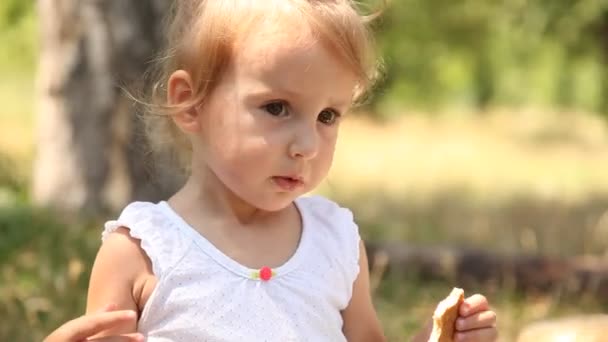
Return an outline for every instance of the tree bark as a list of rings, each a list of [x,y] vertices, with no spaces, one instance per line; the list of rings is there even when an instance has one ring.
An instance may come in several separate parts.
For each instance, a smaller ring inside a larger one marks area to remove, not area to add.
[[[556,258],[533,255],[502,255],[480,250],[434,246],[415,246],[398,243],[381,243],[367,242],[366,247],[371,269],[378,268],[397,274],[413,275],[425,279],[438,279],[452,282],[456,286],[474,287],[482,285],[491,288],[510,288],[528,293],[559,293],[563,295],[591,294],[608,305],[608,259],[590,256],[567,258]]]
[[[136,118],[133,105],[121,95],[121,86],[141,78],[147,66],[161,45],[161,20],[171,2],[166,0],[129,1],[116,0],[38,0],[41,35],[41,46],[37,85],[39,97],[37,147],[33,176],[33,201],[39,205],[56,207],[71,212],[85,211],[96,213],[109,209],[117,209],[130,200],[157,200],[171,190],[158,184],[176,187],[176,181],[162,180],[151,186],[150,178],[154,176],[148,169],[139,152],[146,151],[142,125]]]

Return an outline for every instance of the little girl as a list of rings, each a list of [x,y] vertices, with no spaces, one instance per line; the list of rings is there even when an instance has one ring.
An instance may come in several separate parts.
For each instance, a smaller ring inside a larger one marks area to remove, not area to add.
[[[88,296],[87,312],[93,312],[112,302],[118,309],[138,311],[138,321],[107,329],[96,337],[140,332],[150,341],[378,341],[384,339],[370,296],[366,254],[351,212],[322,197],[301,197],[315,188],[326,176],[331,166],[340,123],[347,110],[369,89],[376,71],[370,35],[350,0],[178,0],[170,28],[169,47],[162,68],[153,115],[147,116],[151,142],[161,148],[171,147],[189,174],[185,185],[168,200],[157,203],[138,202],[128,205],[117,220],[106,223],[101,247],[93,267]],[[494,341],[496,334],[495,317],[483,295],[470,297],[461,307],[457,341]],[[419,337],[421,341],[428,339],[428,327]]]

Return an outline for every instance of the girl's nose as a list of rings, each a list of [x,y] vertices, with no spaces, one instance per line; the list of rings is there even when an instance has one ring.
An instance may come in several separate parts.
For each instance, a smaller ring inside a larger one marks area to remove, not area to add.
[[[319,138],[317,130],[314,124],[312,125],[303,125],[296,130],[296,134],[289,147],[289,153],[292,158],[301,159],[307,160],[312,159],[317,155],[319,148]]]

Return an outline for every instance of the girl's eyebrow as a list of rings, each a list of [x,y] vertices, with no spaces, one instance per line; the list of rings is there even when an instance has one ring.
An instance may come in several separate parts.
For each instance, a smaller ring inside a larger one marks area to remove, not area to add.
[[[296,91],[277,86],[273,86],[266,83],[264,88],[253,92],[253,94],[262,96],[264,95],[277,94],[280,96],[284,96],[288,98],[296,98],[301,97],[301,94]]]
[[[263,89],[256,89],[250,92],[247,96],[247,98],[262,98],[266,97],[273,98],[283,98],[288,100],[292,100],[296,99],[301,98],[302,95],[298,92],[280,87],[274,87],[266,85]],[[334,98],[330,98],[328,107],[336,109],[341,109],[348,108],[351,104],[351,97],[347,100],[342,100]]]
[[[270,80],[257,78],[257,80],[248,80],[245,84],[245,90],[247,94],[247,97],[262,97],[271,95],[280,96],[278,97],[284,96],[288,98],[296,98],[302,96],[298,91],[290,89],[284,86]]]
[[[270,87],[266,86],[262,88],[256,88],[250,91],[248,91],[245,97],[248,99],[265,99],[272,100],[270,99],[276,100],[281,99],[285,100],[292,101],[298,98],[298,94],[288,91],[277,89]]]

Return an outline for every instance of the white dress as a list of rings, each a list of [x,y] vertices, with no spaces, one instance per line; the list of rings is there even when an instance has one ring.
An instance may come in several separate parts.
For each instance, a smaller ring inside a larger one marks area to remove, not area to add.
[[[340,311],[347,307],[351,297],[353,284],[359,272],[359,233],[351,212],[320,196],[299,197],[295,202],[302,218],[302,235],[296,251],[288,261],[278,268],[263,271],[247,268],[227,256],[191,227],[166,203],[135,202],[128,205],[117,220],[106,222],[103,237],[122,226],[129,228],[131,236],[141,240],[141,246],[150,259],[158,282],[144,308],[137,327],[149,342],[172,341],[298,341],[331,342],[346,341],[342,331],[343,322]]]

